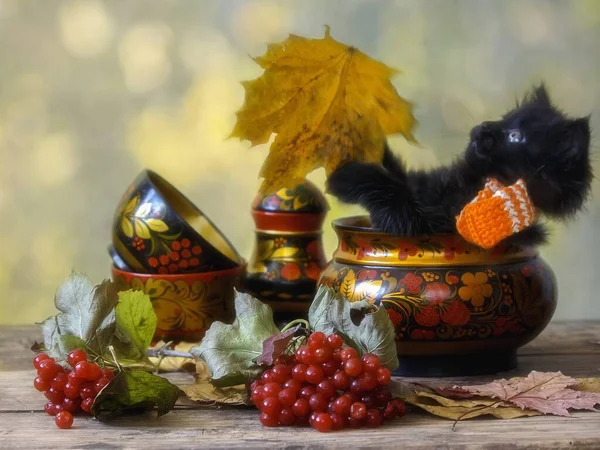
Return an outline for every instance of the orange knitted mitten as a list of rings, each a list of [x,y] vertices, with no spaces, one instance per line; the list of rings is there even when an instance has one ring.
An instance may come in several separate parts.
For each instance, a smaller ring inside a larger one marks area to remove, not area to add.
[[[486,249],[491,248],[507,237],[518,232],[531,225],[534,220],[535,212],[528,195],[524,181],[520,179],[513,185],[505,187],[496,180],[490,179],[485,186],[471,202],[465,206],[456,220],[457,230],[466,240]]]

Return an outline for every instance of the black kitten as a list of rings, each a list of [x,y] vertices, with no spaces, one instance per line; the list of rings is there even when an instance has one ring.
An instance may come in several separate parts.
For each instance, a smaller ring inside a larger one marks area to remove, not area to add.
[[[370,213],[372,226],[386,232],[405,236],[448,233],[456,233],[456,217],[467,203],[472,200],[483,187],[487,178],[492,177],[509,186],[521,177],[525,180],[530,198],[538,211],[554,218],[567,218],[580,210],[588,195],[593,176],[589,156],[590,131],[588,118],[570,119],[552,105],[545,87],[542,85],[532,90],[516,108],[497,121],[482,123],[471,130],[470,142],[463,157],[450,166],[430,171],[406,171],[401,161],[395,158],[386,146],[383,165],[352,162],[338,169],[328,178],[328,191],[344,202],[362,205]],[[514,243],[533,245],[543,242],[546,234],[542,225],[537,223],[522,232],[510,238]]]

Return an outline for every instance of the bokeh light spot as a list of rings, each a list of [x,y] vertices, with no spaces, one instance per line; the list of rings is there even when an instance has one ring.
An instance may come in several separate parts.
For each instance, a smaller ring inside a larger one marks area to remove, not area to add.
[[[517,38],[524,44],[534,46],[553,39],[558,31],[558,27],[554,23],[554,16],[552,10],[547,3],[536,1],[511,1],[507,10],[509,22]]]
[[[239,4],[233,12],[231,22],[231,29],[240,42],[243,42],[246,47],[252,47],[258,45],[262,46],[276,38],[281,38],[282,34],[290,31],[291,19],[291,13],[288,2],[264,1],[247,1]]]
[[[126,32],[119,45],[119,56],[127,87],[130,91],[140,93],[150,91],[160,86],[167,80],[171,73],[171,63],[167,52],[172,40],[172,33],[170,28],[162,22],[150,22],[134,25]]]
[[[199,32],[192,32],[183,36],[179,48],[179,54],[185,66],[189,69],[195,72],[206,71],[211,71],[230,72],[234,71],[235,59],[239,56],[234,53],[233,49],[224,35],[218,31],[213,29],[205,29]]]
[[[61,39],[64,46],[70,54],[80,57],[92,57],[97,55],[106,49],[113,35],[113,24],[105,8],[103,3],[98,0],[70,0],[63,3],[59,11],[58,19],[59,20]]]
[[[79,165],[77,150],[73,139],[71,135],[64,133],[53,133],[42,138],[33,156],[33,168],[36,179],[39,184],[47,186],[56,186],[67,182],[75,173]]]
[[[474,92],[467,89],[461,90],[451,88],[442,95],[441,100],[441,109],[442,117],[446,126],[449,130],[465,134],[475,125],[484,119],[486,109],[483,100]]]

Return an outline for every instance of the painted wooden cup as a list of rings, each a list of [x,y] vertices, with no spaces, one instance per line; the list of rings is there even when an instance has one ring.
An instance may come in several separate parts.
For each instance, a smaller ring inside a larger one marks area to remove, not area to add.
[[[126,266],[139,273],[173,274],[205,272],[232,269],[242,264],[242,259],[233,246],[210,220],[180,192],[156,173],[146,170],[137,177],[124,194],[114,216],[112,239],[114,249]]]
[[[157,326],[154,340],[198,342],[202,339],[206,331],[214,321],[231,322],[234,317],[233,301],[235,292],[234,288],[239,288],[245,269],[245,263],[234,268],[218,271],[189,274],[145,274],[128,272],[112,267],[112,279],[116,284],[119,291],[132,289],[142,291],[150,297],[157,317]]]
[[[366,300],[373,304],[384,306],[395,327],[397,350],[400,360],[399,374],[409,376],[444,376],[492,373],[516,367],[516,349],[536,337],[548,325],[556,306],[556,283],[552,270],[538,255],[534,248],[520,248],[501,245],[487,251],[467,242],[459,236],[449,235],[407,238],[383,233],[371,228],[367,217],[350,217],[334,221],[333,226],[338,236],[339,243],[332,260],[321,277],[320,283],[331,286],[349,301]]]

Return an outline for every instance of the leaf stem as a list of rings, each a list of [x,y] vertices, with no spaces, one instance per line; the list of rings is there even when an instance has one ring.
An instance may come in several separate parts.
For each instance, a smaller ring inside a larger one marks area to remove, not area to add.
[[[156,358],[165,357],[172,357],[187,358],[192,359],[194,358],[192,354],[188,352],[173,350],[162,348],[156,349],[148,349],[146,353],[147,356]]]
[[[463,420],[466,416],[475,412],[489,408],[492,408],[504,402],[503,400],[499,400],[489,405],[484,405],[477,407],[473,408],[459,416],[454,422],[452,426],[452,432],[456,431],[456,427],[459,421]]]
[[[308,330],[310,330],[310,325],[308,321],[303,319],[295,319],[284,326],[284,328],[280,332],[284,332],[288,330],[294,326],[298,324],[302,324]]]

